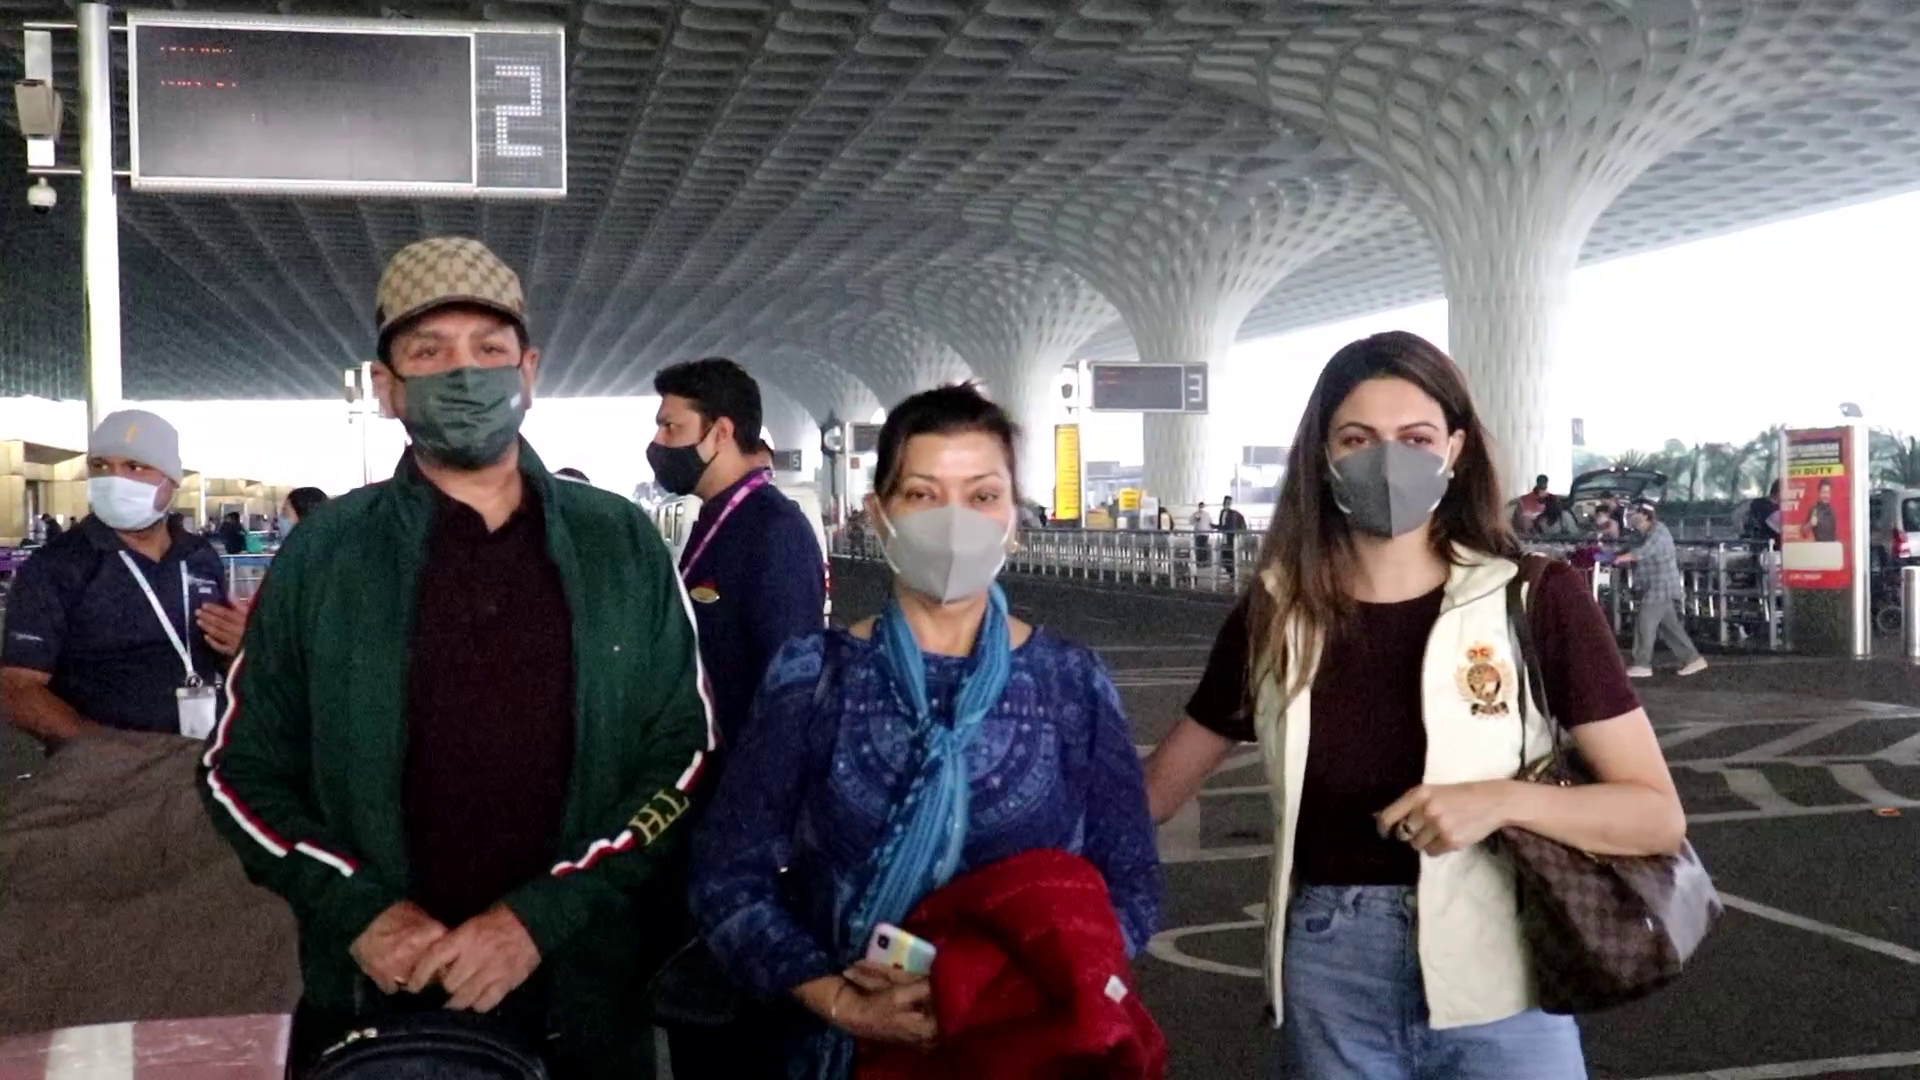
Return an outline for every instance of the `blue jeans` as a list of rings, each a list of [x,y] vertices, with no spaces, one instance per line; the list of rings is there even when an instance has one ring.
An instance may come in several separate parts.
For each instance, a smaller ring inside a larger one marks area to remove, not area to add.
[[[1572,1019],[1532,1010],[1488,1024],[1436,1030],[1430,1027],[1415,938],[1416,918],[1413,889],[1391,886],[1313,886],[1300,889],[1288,910],[1283,971],[1284,1022],[1279,1033],[1275,1078],[1289,1080],[1587,1080],[1578,1027]]]

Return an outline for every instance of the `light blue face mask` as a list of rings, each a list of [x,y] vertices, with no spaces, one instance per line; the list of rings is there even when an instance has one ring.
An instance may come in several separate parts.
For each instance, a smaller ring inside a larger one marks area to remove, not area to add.
[[[286,536],[294,527],[296,523],[292,518],[286,515],[279,515],[276,520],[277,526],[277,530],[282,537]]]

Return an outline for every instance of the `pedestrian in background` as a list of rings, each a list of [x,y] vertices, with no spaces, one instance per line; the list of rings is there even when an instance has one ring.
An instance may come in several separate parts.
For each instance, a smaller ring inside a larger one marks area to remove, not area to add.
[[[1634,566],[1634,584],[1638,597],[1633,648],[1633,665],[1629,673],[1634,678],[1651,678],[1654,674],[1652,664],[1656,641],[1663,640],[1682,661],[1677,673],[1687,677],[1705,670],[1709,666],[1687,633],[1677,606],[1684,597],[1684,580],[1678,565],[1677,550],[1670,529],[1659,520],[1657,509],[1648,502],[1633,507],[1630,517],[1640,540],[1632,550],[1616,557],[1616,564]]]

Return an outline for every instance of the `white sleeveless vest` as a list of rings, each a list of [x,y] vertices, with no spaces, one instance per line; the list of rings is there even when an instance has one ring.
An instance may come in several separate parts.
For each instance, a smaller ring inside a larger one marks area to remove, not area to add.
[[[1522,761],[1522,733],[1517,701],[1523,675],[1508,627],[1505,590],[1518,568],[1508,560],[1458,550],[1423,663],[1422,698],[1427,744],[1424,783],[1443,784],[1506,778],[1515,775]],[[1422,855],[1416,896],[1418,949],[1432,1027],[1447,1028],[1496,1022],[1537,1004],[1527,949],[1517,919],[1512,869],[1482,845],[1436,857]],[[1276,1026],[1284,1016],[1281,972],[1299,807],[1309,743],[1312,671],[1291,701],[1270,671],[1260,685],[1254,710],[1277,825],[1267,917],[1268,949],[1266,975]],[[1551,749],[1539,709],[1532,709],[1525,757],[1531,761]]]

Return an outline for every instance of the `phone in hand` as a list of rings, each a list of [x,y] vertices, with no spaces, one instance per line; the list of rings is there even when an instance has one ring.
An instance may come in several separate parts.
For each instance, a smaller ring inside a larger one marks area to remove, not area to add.
[[[930,943],[889,923],[882,923],[875,927],[870,937],[865,955],[866,960],[916,975],[930,975],[937,949]]]

